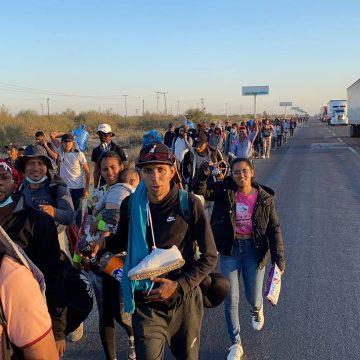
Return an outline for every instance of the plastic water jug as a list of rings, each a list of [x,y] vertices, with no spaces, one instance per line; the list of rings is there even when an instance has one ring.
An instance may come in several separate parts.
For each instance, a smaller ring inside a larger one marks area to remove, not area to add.
[[[145,146],[154,143],[162,144],[163,141],[162,136],[157,130],[153,129],[143,135],[143,146]]]
[[[189,128],[190,129],[195,129],[193,122],[189,121],[191,120],[186,119],[185,122],[185,126],[186,124]]]
[[[89,134],[85,129],[86,128],[84,124],[79,127],[80,128],[75,128],[72,132],[75,138],[75,140],[79,148],[79,150],[83,152],[87,150],[88,146]]]

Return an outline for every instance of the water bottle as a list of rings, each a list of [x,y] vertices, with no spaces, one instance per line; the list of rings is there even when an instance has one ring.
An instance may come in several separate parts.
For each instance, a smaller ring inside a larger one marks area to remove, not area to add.
[[[92,257],[91,254],[93,250],[92,249],[91,245],[85,239],[81,239],[78,244],[77,246],[77,250],[81,255],[82,256],[85,263],[88,263],[95,266],[96,265],[97,265],[98,260],[96,256]]]
[[[80,151],[84,152],[87,150],[89,137],[90,136],[88,132],[87,132],[85,128],[86,128],[84,124],[79,127],[80,128],[75,128],[72,132],[73,136],[74,134],[75,140],[76,142]]]

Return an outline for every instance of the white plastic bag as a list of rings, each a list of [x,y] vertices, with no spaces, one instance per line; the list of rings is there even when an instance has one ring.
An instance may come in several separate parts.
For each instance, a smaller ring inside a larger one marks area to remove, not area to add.
[[[277,305],[280,294],[281,286],[281,275],[282,277],[281,271],[278,266],[275,264],[270,268],[265,287],[265,291],[264,294],[267,299],[272,305],[272,306],[276,306]]]

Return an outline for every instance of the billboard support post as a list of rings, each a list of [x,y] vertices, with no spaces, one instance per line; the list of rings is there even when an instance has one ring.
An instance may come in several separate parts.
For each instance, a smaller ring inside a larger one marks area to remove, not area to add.
[[[256,119],[256,98],[257,94],[255,92],[254,94],[254,122]]]

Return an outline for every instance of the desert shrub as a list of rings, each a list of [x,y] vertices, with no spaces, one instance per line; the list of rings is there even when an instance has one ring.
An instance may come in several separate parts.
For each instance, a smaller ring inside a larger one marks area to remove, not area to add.
[[[27,141],[27,136],[22,126],[17,124],[12,125],[11,124],[4,126],[0,126],[0,143],[2,147],[10,143],[15,143],[21,145],[26,143]]]

